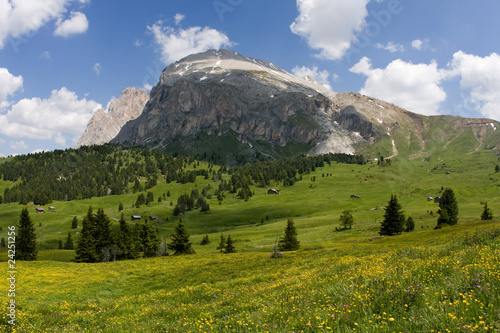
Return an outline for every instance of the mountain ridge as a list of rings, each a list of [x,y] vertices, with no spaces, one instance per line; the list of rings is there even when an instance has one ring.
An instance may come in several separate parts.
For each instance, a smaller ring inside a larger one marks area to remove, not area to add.
[[[123,126],[111,143],[127,144],[166,149],[173,153],[190,154],[219,154],[225,162],[250,161],[261,158],[278,158],[299,153],[313,154],[334,153],[364,154],[370,157],[384,156],[389,157],[403,156],[414,158],[446,150],[452,141],[463,136],[467,142],[467,149],[498,148],[500,143],[499,122],[487,119],[473,119],[448,116],[423,116],[378,99],[351,92],[335,93],[310,78],[300,78],[269,62],[245,56],[229,50],[211,50],[201,53],[190,55],[166,67],[161,74],[158,84],[152,88],[149,99],[140,115]],[[471,137],[464,133],[470,130]]]

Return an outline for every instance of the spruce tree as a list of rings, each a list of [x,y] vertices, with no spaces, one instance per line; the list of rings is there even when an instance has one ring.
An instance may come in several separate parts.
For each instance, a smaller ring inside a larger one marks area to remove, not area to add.
[[[122,213],[119,223],[119,227],[117,236],[118,258],[121,259],[133,259],[137,257],[136,243],[133,238],[132,232],[125,220],[124,214]]]
[[[109,217],[105,215],[104,210],[100,207],[94,217],[94,227],[95,225],[94,233],[94,237],[96,241],[96,251],[102,261],[108,261],[109,255],[112,248],[113,242],[111,234],[111,223]]]
[[[169,249],[174,251],[174,255],[190,254],[194,254],[196,252],[192,248],[192,244],[189,240],[189,234],[181,217],[175,227],[174,232],[170,237],[172,242],[167,245]]]
[[[395,235],[400,234],[403,232],[405,225],[405,217],[403,212],[402,207],[398,202],[396,195],[391,195],[391,198],[388,204],[385,208],[384,220],[381,223],[381,228],[379,232],[380,235],[392,236]]]
[[[32,220],[28,212],[27,208],[23,208],[20,217],[19,224],[17,228],[15,243],[16,247],[16,259],[19,260],[32,261],[37,259],[38,252],[36,246],[36,237],[35,228]]]
[[[415,224],[413,219],[411,216],[407,218],[405,226],[405,232],[410,232],[414,230],[415,228]]]
[[[485,202],[482,214],[481,215],[481,220],[493,220],[493,214],[491,210],[488,206],[487,202]]]
[[[444,191],[440,200],[438,214],[440,215],[437,222],[437,229],[444,225],[456,225],[458,221],[458,206],[453,190],[447,187]]]
[[[296,229],[294,225],[293,219],[289,218],[287,222],[287,226],[285,229],[285,233],[284,237],[279,240],[278,246],[278,250],[283,251],[291,251],[298,250],[300,246],[300,243],[297,238],[297,233]]]
[[[95,220],[93,212],[92,207],[90,207],[85,217],[83,218],[81,235],[77,245],[75,262],[84,262],[91,263],[99,261],[100,255],[96,252],[95,225]]]
[[[236,252],[236,249],[233,241],[230,235],[229,234],[226,241],[226,245],[224,249],[224,253],[232,253]]]
[[[156,256],[159,249],[161,243],[161,239],[159,238],[157,230],[146,220],[141,225],[139,237],[141,246],[145,257],[151,257]]]
[[[4,237],[2,237],[0,241],[0,247],[6,247],[6,242]]]
[[[78,227],[78,221],[76,216],[75,216],[72,221],[72,229],[77,229]]]
[[[222,234],[221,233],[220,240],[220,241],[216,249],[217,250],[218,250],[222,253],[224,250],[226,246],[226,237]]]
[[[124,207],[123,209],[123,203],[120,203],[118,209],[119,212],[123,211]]]
[[[63,244],[62,240],[59,240],[58,245],[58,249],[63,249]]]
[[[201,245],[206,245],[210,243],[209,237],[210,236],[206,235],[202,238],[202,240],[200,244]]]
[[[75,249],[74,248],[73,240],[70,232],[68,232],[68,237],[67,235],[66,241],[64,245],[64,249],[71,250]]]

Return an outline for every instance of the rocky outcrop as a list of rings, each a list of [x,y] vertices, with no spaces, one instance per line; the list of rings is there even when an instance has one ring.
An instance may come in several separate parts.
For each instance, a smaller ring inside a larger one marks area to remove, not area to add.
[[[129,87],[122,91],[121,96],[110,103],[107,111],[100,109],[96,111],[90,120],[82,136],[78,142],[77,147],[83,146],[96,145],[107,143],[117,135],[125,123],[140,116],[143,110],[145,105],[149,99],[149,95],[146,91],[132,87]]]
[[[394,157],[399,154],[416,157],[444,149],[463,132],[471,130],[475,136],[466,136],[470,146],[476,145],[474,138],[478,139],[477,146],[495,147],[500,140],[499,123],[490,120],[470,121],[424,116],[415,114],[389,103],[356,93],[334,93],[310,78],[299,78],[268,62],[244,56],[228,50],[212,50],[189,56],[165,68],[157,85],[152,89],[149,101],[138,118],[127,123],[111,142],[150,146],[154,148],[162,147],[179,153],[190,154],[197,153],[240,154],[245,150],[253,150],[266,155],[279,156],[280,147],[300,147],[300,153],[363,153],[374,156]],[[442,131],[442,137],[436,139],[435,127],[446,126],[451,130]],[[220,137],[238,141],[236,146],[228,141],[216,139]],[[221,144],[215,147],[216,140]]]

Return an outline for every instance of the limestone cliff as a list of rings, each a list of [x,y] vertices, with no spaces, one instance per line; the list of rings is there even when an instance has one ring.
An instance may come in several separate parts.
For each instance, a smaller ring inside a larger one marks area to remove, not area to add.
[[[121,96],[110,103],[107,111],[100,109],[96,111],[90,120],[76,147],[92,145],[97,145],[107,143],[117,135],[125,123],[140,116],[143,110],[145,105],[149,99],[149,95],[146,91],[132,87],[129,87],[122,91]]]
[[[216,155],[227,162],[243,163],[263,156],[280,157],[301,153],[362,153],[374,157],[378,156],[391,157],[402,155],[412,157],[426,156],[453,146],[452,142],[467,141],[466,145],[458,144],[454,146],[478,149],[497,147],[500,139],[499,123],[485,119],[467,119],[449,116],[437,117],[428,117],[412,113],[390,103],[356,93],[334,93],[310,78],[299,78],[268,62],[244,56],[229,50],[211,50],[202,53],[191,55],[172,64],[165,68],[157,85],[152,89],[149,100],[140,116],[124,125],[120,132],[111,142],[162,148],[168,151],[184,154]]]

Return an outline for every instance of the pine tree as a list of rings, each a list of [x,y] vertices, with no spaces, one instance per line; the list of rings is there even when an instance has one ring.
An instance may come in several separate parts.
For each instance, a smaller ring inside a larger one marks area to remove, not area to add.
[[[86,262],[91,263],[99,261],[100,255],[96,251],[96,240],[94,236],[95,234],[95,220],[93,212],[92,207],[90,207],[85,217],[83,218],[81,235],[77,245],[75,262]]]
[[[78,221],[76,216],[75,216],[72,221],[72,229],[77,229],[78,227]]]
[[[62,240],[59,240],[58,245],[58,249],[63,249],[63,244]]]
[[[344,210],[341,215],[340,218],[340,225],[345,229],[351,229],[353,224],[354,224],[354,219],[350,210]]]
[[[236,249],[233,241],[230,235],[229,234],[226,241],[226,245],[224,249],[224,253],[232,253],[236,252]]]
[[[481,215],[481,220],[493,220],[493,215],[491,210],[488,206],[487,202],[485,202],[482,214]]]
[[[222,234],[221,233],[220,240],[220,241],[216,249],[217,250],[218,250],[222,253],[224,250],[226,246],[226,237]]]
[[[135,207],[138,208],[143,204],[145,204],[146,200],[144,194],[142,193],[140,193],[137,198],[136,202],[135,203]]]
[[[72,233],[68,232],[68,237],[67,235],[66,241],[63,248],[69,250],[73,250],[74,248],[74,246],[71,234]]]
[[[297,233],[296,229],[294,225],[293,219],[289,218],[287,222],[287,226],[285,229],[285,234],[283,238],[281,238],[278,244],[278,250],[283,251],[291,251],[298,250],[300,246],[300,243],[297,238]]]
[[[458,221],[458,206],[453,190],[447,187],[444,191],[440,200],[438,214],[440,214],[437,223],[437,229],[444,225],[456,225]]]
[[[123,211],[124,207],[123,208],[123,203],[120,203],[118,209],[119,212]]]
[[[132,259],[137,258],[136,242],[134,240],[131,229],[128,225],[125,220],[124,214],[122,213],[119,223],[119,227],[117,235],[117,246],[119,251],[118,256],[119,259]]]
[[[94,217],[94,227],[95,225],[94,233],[94,237],[96,241],[96,252],[99,256],[102,261],[109,261],[110,252],[112,248],[113,243],[111,233],[111,223],[109,218],[105,215],[104,210],[100,207]]]
[[[0,247],[6,247],[6,242],[4,237],[2,237],[0,241]]]
[[[381,223],[381,228],[379,232],[380,235],[393,236],[402,233],[404,229],[405,225],[405,217],[402,211],[402,206],[398,202],[396,195],[391,195],[391,198],[388,204],[385,208],[384,220]]]
[[[167,245],[169,249],[174,251],[174,255],[190,254],[194,254],[196,252],[192,248],[192,244],[189,240],[189,234],[181,217],[175,227],[174,232],[170,237],[172,242]]]
[[[407,218],[405,226],[405,232],[410,232],[414,230],[415,228],[415,224],[413,219],[411,216]]]
[[[201,245],[206,245],[210,243],[209,237],[210,236],[206,235],[202,238],[202,240],[200,244]]]
[[[151,257],[156,256],[159,249],[161,243],[161,239],[159,238],[157,230],[146,220],[141,224],[139,236],[141,246],[145,257]]]
[[[154,201],[154,196],[153,192],[148,192],[147,195],[145,202],[146,206],[147,205],[152,202]]]
[[[16,259],[20,260],[31,261],[36,260],[38,252],[36,246],[36,237],[35,228],[32,220],[28,212],[27,208],[23,208],[20,217],[19,224],[17,230],[15,242],[16,248]]]

